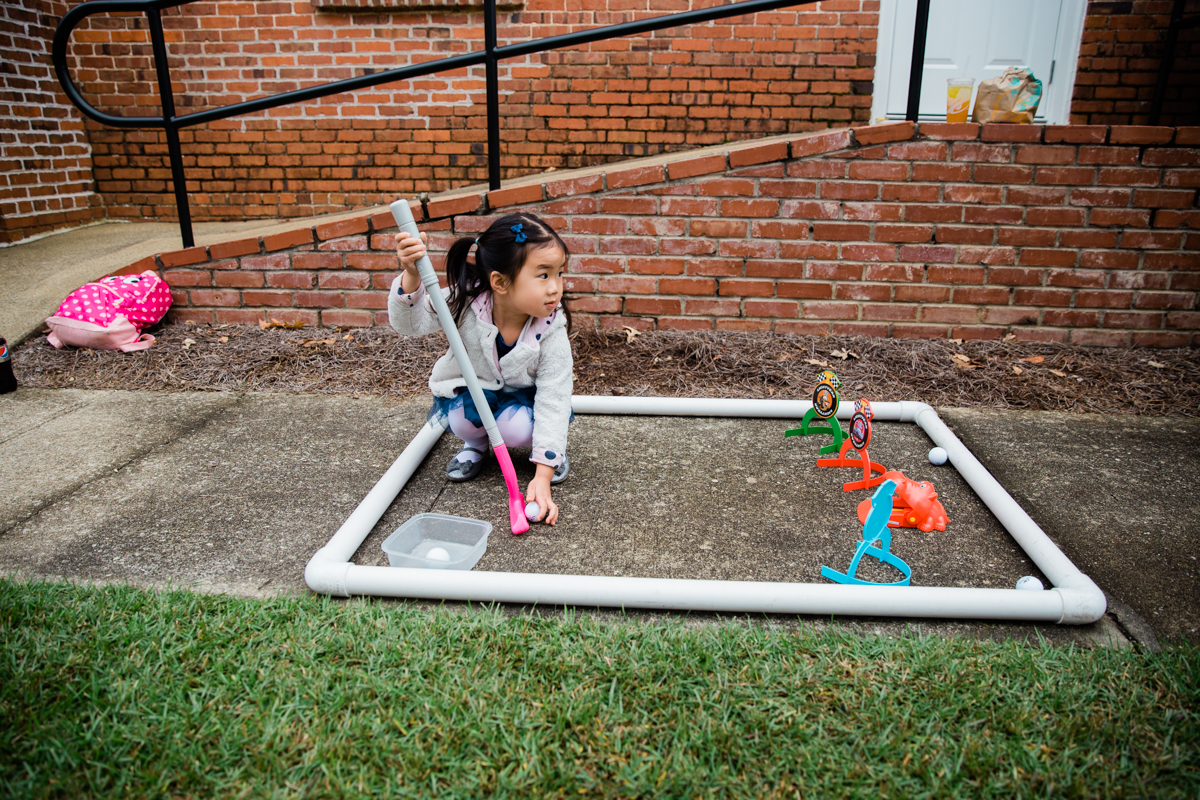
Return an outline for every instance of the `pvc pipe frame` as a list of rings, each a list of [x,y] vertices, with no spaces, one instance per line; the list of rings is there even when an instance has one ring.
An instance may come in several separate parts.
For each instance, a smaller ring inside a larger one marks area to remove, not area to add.
[[[736,612],[1044,621],[1065,624],[1089,624],[1106,612],[1106,600],[1100,588],[1067,558],[948,428],[931,406],[920,402],[873,402],[874,421],[914,422],[947,453],[952,464],[1052,584],[1046,591],[944,587],[898,587],[538,574],[477,571],[450,571],[356,565],[351,558],[444,432],[443,427],[427,423],[325,546],[313,555],[304,571],[307,584],[315,592],[341,596],[361,595],[526,604]],[[573,411],[584,414],[689,416],[800,419],[812,406],[808,401],[574,396]],[[854,410],[852,404],[841,403],[836,417],[847,420]]]

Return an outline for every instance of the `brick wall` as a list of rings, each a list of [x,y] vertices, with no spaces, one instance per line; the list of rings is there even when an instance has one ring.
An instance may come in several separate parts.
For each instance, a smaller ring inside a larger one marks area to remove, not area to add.
[[[868,121],[879,0],[826,0],[814,4],[503,61],[500,67],[502,162],[505,178],[553,169],[566,169],[744,139]],[[181,135],[195,219],[298,216],[377,204],[388,197],[486,182],[484,73],[477,67],[184,130]],[[205,2],[163,11],[177,105],[183,113],[482,48],[482,13],[459,2],[440,0],[440,10],[407,0],[416,10],[328,11],[307,2]],[[75,70],[84,93],[96,107],[123,113],[151,113],[157,102],[144,16],[93,17],[74,37]],[[114,131],[89,123],[97,184],[113,216],[172,218],[175,213],[163,140],[158,133]],[[714,0],[619,0],[581,4],[572,0],[528,0],[501,5],[498,34],[501,45],[710,5]],[[359,0],[337,6],[386,4],[387,0]]]
[[[1079,124],[1147,124],[1173,6],[1175,0],[1134,0],[1130,2],[1110,2],[1106,0],[1090,0],[1081,45],[1071,111],[1071,122]],[[1200,28],[1192,28],[1179,34],[1159,123],[1165,125],[1200,125]],[[1187,0],[1184,13],[1190,16],[1200,15],[1200,0]]]
[[[79,224],[103,217],[101,198],[93,192],[89,145],[78,113],[65,98],[53,75],[49,52],[54,27],[69,5],[61,0],[27,0],[22,3],[0,3],[0,242],[16,241],[38,233]]]
[[[895,337],[1016,338],[1100,345],[1200,346],[1200,208],[1200,128],[979,125],[893,123],[739,144],[538,179],[485,194],[453,193],[433,198],[422,209],[436,263],[456,236],[477,234],[495,214],[518,208],[536,211],[562,234],[573,252],[568,289],[578,320],[609,327],[864,334]],[[207,322],[301,321],[332,326],[386,324],[386,290],[397,273],[393,223],[386,211],[288,233],[163,254],[127,269],[161,268],[174,290],[173,319]]]

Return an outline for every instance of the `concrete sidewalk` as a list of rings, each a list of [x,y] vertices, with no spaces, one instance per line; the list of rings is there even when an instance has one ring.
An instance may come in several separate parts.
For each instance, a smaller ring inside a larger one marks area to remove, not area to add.
[[[0,398],[0,493],[7,498],[0,516],[0,573],[159,587],[171,585],[250,596],[304,591],[303,568],[310,556],[327,541],[424,422],[425,399],[397,402],[322,396],[22,389]],[[782,437],[797,421],[579,416],[571,429],[572,476],[554,492],[563,516],[557,527],[537,526],[520,538],[508,533],[504,485],[494,461],[475,483],[449,484],[442,472],[455,447],[445,436],[355,556],[357,564],[387,564],[379,545],[386,535],[415,512],[434,511],[486,519],[495,526],[479,569],[547,573],[820,582],[820,565],[845,568],[860,530],[853,509],[864,493],[841,493],[847,470],[814,468],[817,441]],[[1111,597],[1108,617],[1090,627],[1038,627],[1052,641],[1123,644],[1131,639],[1153,646],[1155,636],[1200,641],[1196,554],[1200,530],[1200,511],[1190,497],[1200,463],[1200,420],[945,410],[942,416],[1070,558]],[[933,480],[952,520],[946,533],[897,532],[892,549],[913,567],[913,585],[1011,587],[1020,576],[1039,573],[952,468],[928,465],[926,437],[913,425],[882,424],[872,439],[871,457],[914,478]],[[918,620],[840,620],[854,629],[894,633],[913,627],[932,632],[992,637],[1033,637],[1033,625]],[[533,473],[518,450],[518,470],[525,482]]]

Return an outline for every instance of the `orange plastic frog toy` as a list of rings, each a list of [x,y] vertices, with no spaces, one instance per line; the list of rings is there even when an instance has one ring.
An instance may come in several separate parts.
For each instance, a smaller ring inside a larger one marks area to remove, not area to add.
[[[944,531],[949,522],[944,508],[938,500],[933,485],[927,481],[915,482],[905,476],[899,471],[890,471],[881,476],[881,480],[894,480],[897,486],[893,502],[893,510],[887,524],[891,527],[914,527],[928,533],[933,530]],[[857,511],[860,523],[865,523],[866,516],[871,510],[871,504],[869,499],[858,504]]]

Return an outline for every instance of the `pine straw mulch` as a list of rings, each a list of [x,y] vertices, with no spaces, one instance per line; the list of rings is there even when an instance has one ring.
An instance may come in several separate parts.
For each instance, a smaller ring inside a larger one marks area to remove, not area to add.
[[[940,406],[1200,416],[1200,355],[1194,350],[1103,348],[1009,341],[916,340],[733,333],[602,331],[579,328],[573,335],[577,394],[809,398],[818,372],[829,366],[842,378],[844,395],[894,401],[909,399]],[[31,387],[145,390],[223,390],[403,397],[425,394],[432,364],[447,349],[443,335],[403,340],[389,329],[269,328],[241,325],[211,325],[167,324],[153,331],[159,340],[147,351],[125,354],[116,351],[54,350],[41,335],[14,350],[13,361],[20,384]]]

